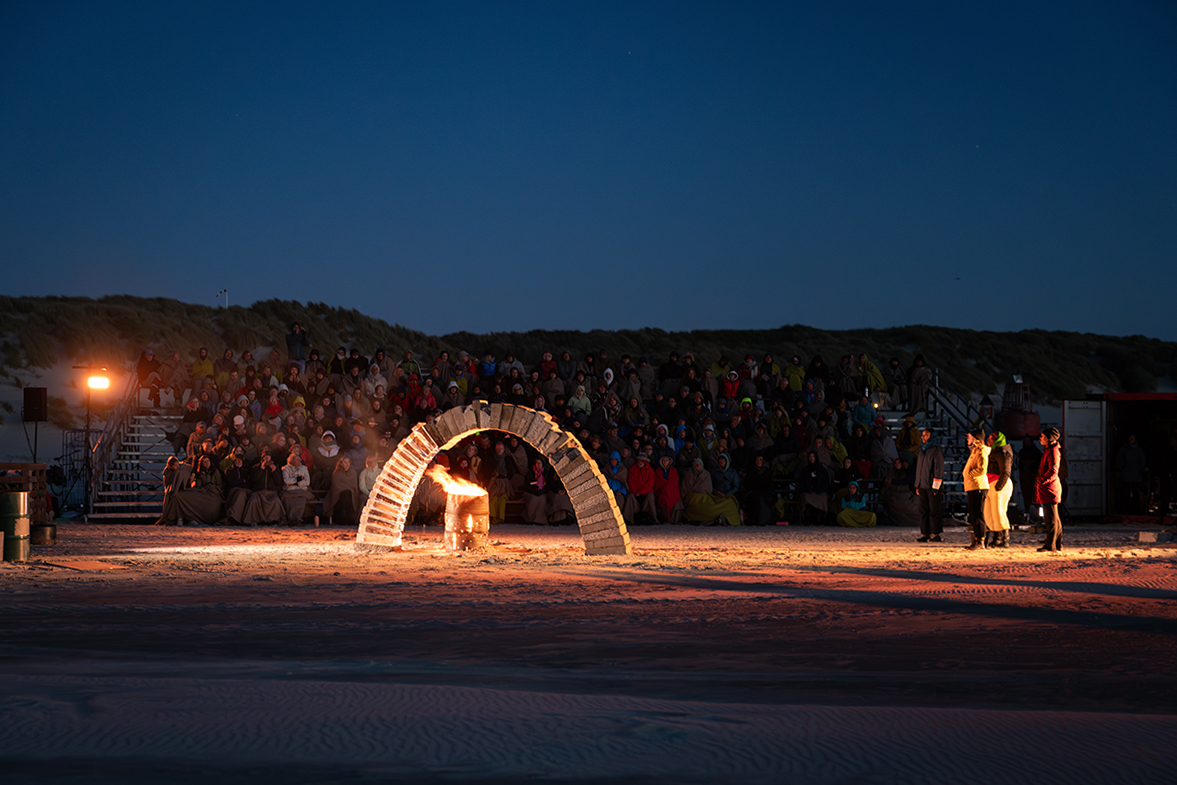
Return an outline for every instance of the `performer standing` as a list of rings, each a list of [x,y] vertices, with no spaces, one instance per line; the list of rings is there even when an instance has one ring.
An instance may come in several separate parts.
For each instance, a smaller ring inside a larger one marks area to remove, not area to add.
[[[966,492],[968,517],[972,532],[972,540],[968,550],[985,549],[985,523],[983,513],[984,500],[989,487],[987,475],[989,448],[985,443],[983,430],[977,429],[967,434],[967,440],[970,450],[970,455],[963,469],[963,485]]]
[[[1062,525],[1058,510],[1058,506],[1062,499],[1062,486],[1059,474],[1061,459],[1061,447],[1058,441],[1060,434],[1057,428],[1050,427],[1043,430],[1040,441],[1043,446],[1043,456],[1039,467],[1037,483],[1037,502],[1043,506],[1044,518],[1047,529],[1045,542],[1038,550],[1042,552],[1055,552],[1061,550],[1061,537]]]
[[[1013,462],[1013,453],[1003,433],[995,432],[989,436],[990,455],[988,465],[988,479],[990,487],[985,499],[984,514],[987,531],[994,547],[1008,547],[1010,527],[1007,512],[1013,489],[1013,484],[1010,478]]]
[[[917,538],[917,542],[941,542],[942,524],[942,490],[944,457],[940,447],[931,443],[933,432],[931,428],[924,428],[921,433],[922,447],[917,459],[915,488],[919,503],[921,536]]]

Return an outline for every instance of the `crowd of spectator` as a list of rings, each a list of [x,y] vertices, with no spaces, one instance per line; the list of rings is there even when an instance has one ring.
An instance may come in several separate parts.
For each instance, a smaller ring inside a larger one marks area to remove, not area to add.
[[[673,352],[661,363],[598,351],[574,359],[570,351],[548,351],[528,366],[513,354],[442,352],[430,361],[406,350],[395,358],[379,347],[370,356],[341,346],[325,357],[309,345],[305,330],[295,323],[286,339],[286,356],[275,350],[260,358],[227,348],[215,360],[204,347],[188,362],[173,350],[162,362],[146,349],[136,365],[140,384],[153,405],[183,405],[183,420],[171,439],[177,455],[164,474],[167,497],[162,522],[186,520],[248,524],[305,521],[318,514],[335,523],[353,524],[383,465],[413,426],[475,399],[523,405],[548,412],[596,458],[629,523],[772,524],[794,506],[810,518],[852,525],[874,525],[874,513],[863,514],[862,492],[868,483],[911,495],[883,506],[897,517],[917,515],[912,487],[920,436],[913,417],[924,408],[933,373],[920,355],[906,368],[895,357],[880,368],[863,353],[843,355],[832,367],[819,355],[777,362],[771,353],[734,363],[724,355],[707,364],[688,352]],[[557,523],[571,519],[571,508],[557,478],[533,448],[506,434],[481,433],[438,457],[453,472],[480,484],[490,492],[492,520],[504,518],[507,499],[525,500],[524,519],[534,523]],[[881,413],[882,408],[909,414],[894,434]],[[418,506],[431,508],[426,482]]]

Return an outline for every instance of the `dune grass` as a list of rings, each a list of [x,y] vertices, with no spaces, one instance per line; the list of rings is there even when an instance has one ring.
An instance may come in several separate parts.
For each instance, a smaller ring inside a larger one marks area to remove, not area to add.
[[[226,348],[285,352],[285,337],[292,321],[306,326],[313,347],[328,356],[339,346],[369,354],[379,347],[397,357],[407,348],[430,360],[444,348],[453,354],[462,348],[479,358],[487,348],[500,358],[509,350],[527,364],[537,363],[543,352],[568,350],[578,359],[588,352],[607,351],[615,362],[624,354],[660,365],[671,351],[692,351],[699,362],[709,364],[724,353],[734,365],[750,352],[758,359],[770,351],[782,366],[795,353],[807,361],[817,353],[833,366],[843,354],[865,352],[880,366],[894,355],[907,367],[918,352],[961,392],[993,393],[1016,372],[1022,372],[1038,400],[1051,401],[1084,396],[1089,386],[1133,392],[1155,391],[1158,378],[1176,365],[1177,344],[1139,336],[1120,337],[1071,332],[1032,330],[1005,333],[916,325],[895,328],[830,331],[793,324],[772,330],[706,330],[673,333],[654,328],[611,331],[540,331],[479,334],[461,332],[434,337],[360,313],[319,302],[265,300],[246,307],[215,308],[168,299],[119,296],[88,298],[0,296],[0,374],[27,367],[51,367],[64,357],[72,361],[125,366],[135,360],[143,348],[152,347],[161,359],[174,348],[189,362],[203,345],[215,359]]]

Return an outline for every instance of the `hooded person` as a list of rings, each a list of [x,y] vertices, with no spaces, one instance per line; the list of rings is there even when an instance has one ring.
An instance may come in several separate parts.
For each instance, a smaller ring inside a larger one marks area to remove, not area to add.
[[[893,410],[905,410],[908,388],[907,374],[897,357],[891,357],[884,373],[888,392],[888,403]]]
[[[263,450],[258,464],[250,470],[250,494],[245,507],[241,521],[244,525],[253,526],[261,524],[275,524],[286,519],[286,511],[280,497],[284,484],[281,469],[277,467],[268,450]]]
[[[224,503],[223,478],[211,455],[203,454],[196,461],[189,477],[183,480],[185,487],[175,489],[175,505],[165,513],[165,522],[170,523],[174,522],[182,524],[184,520],[211,525],[222,520]],[[177,471],[177,478],[184,473]]]
[[[740,521],[738,502],[735,497],[723,495],[715,492],[711,474],[705,469],[701,459],[695,459],[690,468],[683,472],[680,484],[680,491],[683,503],[683,518],[687,523],[713,525],[739,525]]]
[[[900,456],[907,458],[913,466],[921,448],[921,436],[914,417],[909,415],[904,418],[902,426],[895,439],[896,448]]]
[[[628,471],[621,461],[621,453],[615,450],[610,453],[603,472],[608,486],[613,492],[618,505],[624,514],[626,508],[625,497],[628,493],[627,481],[628,477]],[[632,523],[627,518],[626,523]]]
[[[637,452],[636,461],[628,470],[626,483],[627,487],[623,516],[626,520],[635,524],[658,523],[658,513],[656,499],[656,472],[650,465],[649,455],[644,452]]]
[[[683,510],[679,474],[674,465],[674,457],[664,454],[659,458],[659,466],[655,468],[655,496],[659,521],[666,524],[677,525],[681,519]]]
[[[570,352],[562,351],[556,363],[558,378],[567,383],[571,381],[575,376],[577,368],[577,363],[572,358]]]
[[[542,381],[539,386],[540,393],[544,396],[547,410],[552,410],[557,404],[558,399],[565,398],[566,395],[564,382],[559,379],[557,371],[553,368],[544,376]]]
[[[450,409],[464,405],[464,397],[460,389],[459,383],[455,380],[452,380],[448,383],[446,392],[438,403],[439,408],[447,411]]]
[[[592,403],[586,392],[584,385],[577,385],[573,395],[567,402],[568,407],[577,415],[591,416],[592,411]]]
[[[860,491],[858,481],[851,481],[848,487],[840,499],[842,508],[836,517],[838,525],[845,527],[860,528],[875,527],[877,523],[877,515],[865,509],[865,502]]]
[[[542,458],[537,456],[532,463],[523,473],[524,481],[522,498],[524,503],[524,522],[532,524],[545,525],[549,523],[549,500],[554,488],[552,473]]]
[[[828,512],[829,506],[830,473],[818,460],[816,451],[809,451],[806,455],[806,461],[797,472],[797,489],[802,508],[803,514],[809,509],[817,510],[824,514]]]
[[[323,505],[323,511],[330,524],[349,526],[355,525],[358,519],[360,493],[358,481],[358,474],[347,455],[341,455],[331,476],[329,489]]]
[[[340,458],[341,450],[333,430],[325,430],[320,437],[317,445],[312,448],[312,460],[314,467],[312,474],[312,487],[316,490],[326,490],[330,484],[330,478]]]
[[[515,458],[508,454],[506,442],[497,441],[487,456],[482,461],[479,468],[483,487],[487,488],[489,515],[492,523],[502,522],[506,515],[506,504],[513,490],[512,480],[516,474]]]
[[[313,495],[310,490],[311,482],[309,470],[303,463],[301,452],[292,449],[287,459],[286,464],[282,469],[283,488],[281,496],[286,515],[286,520],[291,523],[297,523],[307,517],[308,505],[313,505]]]
[[[1011,475],[1013,464],[1013,452],[1004,434],[998,431],[990,435],[988,442],[990,449],[987,470],[989,489],[984,501],[983,516],[986,524],[987,536],[991,538],[991,545],[997,547],[1008,547],[1010,526],[1007,513],[1013,490]]]
[[[722,376],[716,376],[721,379],[720,386],[720,395],[730,400],[738,400],[740,392],[740,382],[737,371],[731,369]]]
[[[149,398],[153,406],[159,407],[160,403],[159,397],[160,385],[160,363],[155,358],[153,350],[149,348],[142,351],[136,366],[136,373],[140,389],[147,389],[149,393]]]
[[[556,372],[558,375],[558,367],[552,352],[545,350],[542,354],[540,362],[536,366],[541,379],[547,379],[550,372]]]
[[[747,521],[750,525],[767,526],[776,522],[775,506],[777,495],[774,490],[773,470],[763,454],[756,454],[748,468],[743,479],[743,507],[747,516]]]
[[[858,378],[858,383],[861,389],[868,390],[872,393],[877,392],[885,392],[887,388],[886,380],[877,366],[867,357],[866,353],[860,353],[857,360],[856,367]]]
[[[794,355],[784,370],[784,377],[788,380],[789,386],[793,393],[801,393],[806,376],[805,369],[801,364],[801,359],[799,355]]]
[[[430,373],[435,379],[438,386],[445,386],[453,378],[455,367],[454,363],[450,359],[448,351],[442,350],[431,366]]]
[[[922,354],[917,354],[907,372],[908,385],[907,400],[909,413],[913,414],[923,411],[926,406],[927,397],[934,377],[933,371],[927,364]]]
[[[374,396],[377,387],[383,387],[386,391],[388,388],[388,379],[383,375],[378,362],[372,362],[368,368],[368,372],[362,382],[362,389],[365,395],[370,398]]]

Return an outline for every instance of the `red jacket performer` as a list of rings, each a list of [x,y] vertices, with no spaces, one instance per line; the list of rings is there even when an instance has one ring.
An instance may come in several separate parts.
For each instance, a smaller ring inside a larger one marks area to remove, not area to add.
[[[1059,475],[1059,468],[1061,460],[1061,448],[1058,440],[1060,435],[1057,428],[1050,427],[1043,430],[1040,441],[1044,449],[1039,468],[1036,496],[1036,501],[1043,506],[1044,519],[1047,528],[1046,539],[1038,550],[1044,552],[1055,552],[1061,550],[1061,536],[1062,526],[1058,510],[1058,506],[1062,497],[1062,487]]]

